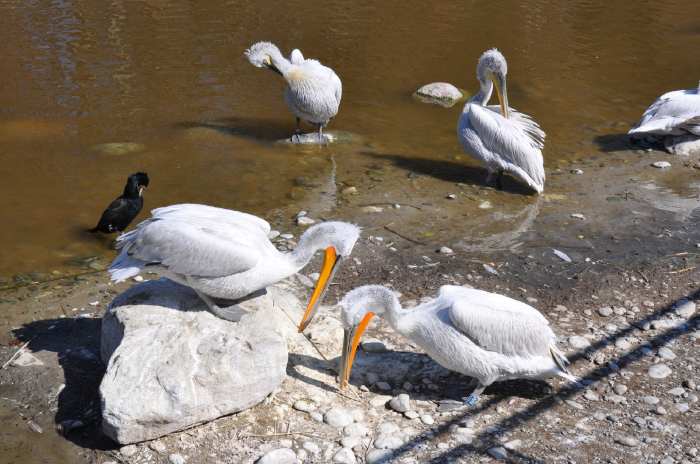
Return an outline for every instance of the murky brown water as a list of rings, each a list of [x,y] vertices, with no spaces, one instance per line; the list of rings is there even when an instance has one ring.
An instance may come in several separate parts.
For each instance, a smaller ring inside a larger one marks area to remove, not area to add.
[[[454,2],[430,8],[425,3],[325,2],[233,2],[203,5],[189,2],[0,2],[0,54],[3,58],[0,91],[0,207],[4,220],[0,238],[6,249],[0,262],[0,277],[23,271],[61,269],[71,258],[94,255],[110,256],[109,244],[82,231],[93,225],[108,202],[120,192],[127,174],[145,169],[151,177],[145,208],[185,201],[209,203],[265,215],[277,208],[334,210],[333,188],[359,183],[369,169],[383,168],[382,183],[373,189],[377,197],[397,196],[409,170],[432,171],[432,162],[471,164],[456,141],[455,126],[461,107],[446,109],[414,102],[409,95],[423,83],[442,80],[475,91],[475,61],[485,48],[497,45],[508,58],[510,102],[535,117],[547,132],[546,167],[551,170],[562,160],[585,158],[600,150],[593,137],[624,132],[658,94],[666,90],[693,86],[700,75],[700,62],[691,56],[700,46],[700,17],[686,13],[696,6],[695,0],[660,2],[542,1],[517,2]],[[246,46],[260,39],[275,41],[286,54],[293,46],[333,67],[344,81],[342,109],[329,128],[361,135],[363,141],[324,149],[284,147],[270,143],[291,133],[294,121],[282,101],[283,84],[276,75],[252,67],[241,55]],[[533,200],[510,194],[499,197],[499,204],[518,217],[530,217]],[[111,156],[93,147],[111,141],[143,144],[143,151]],[[435,180],[446,189],[461,179],[456,174]],[[302,175],[320,188],[299,188]],[[471,207],[472,218],[492,213]]]

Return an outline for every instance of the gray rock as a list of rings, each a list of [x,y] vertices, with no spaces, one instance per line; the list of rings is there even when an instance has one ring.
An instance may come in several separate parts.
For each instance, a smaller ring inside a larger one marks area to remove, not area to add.
[[[390,462],[393,453],[391,450],[383,449],[372,449],[367,453],[366,458],[366,464],[384,464]]]
[[[399,432],[399,427],[395,424],[391,422],[382,422],[377,429],[377,430],[379,434],[384,434],[388,435]]]
[[[316,405],[313,402],[301,399],[294,402],[293,407],[296,410],[304,412],[310,412],[316,409]]]
[[[608,317],[612,315],[614,313],[613,312],[612,308],[608,307],[602,307],[597,310],[597,311],[600,316],[604,317]]]
[[[619,436],[615,437],[615,442],[628,447],[635,447],[639,446],[639,441],[633,437],[622,435],[623,436]]]
[[[599,401],[599,395],[595,392],[591,390],[586,390],[586,391],[583,396],[584,396],[584,398],[590,401]]]
[[[585,349],[589,347],[590,347],[590,341],[584,337],[580,336],[576,335],[578,336],[572,336],[568,338],[569,343],[573,348],[580,349]]]
[[[458,88],[451,84],[442,82],[437,82],[424,85],[414,93],[415,98],[425,103],[437,104],[446,107],[451,107],[463,98],[463,94]]]
[[[520,448],[523,442],[519,439],[515,439],[504,443],[503,447],[504,446],[507,450],[516,450]]]
[[[323,422],[324,418],[323,414],[317,411],[313,411],[308,415],[312,418],[311,419],[317,422]]]
[[[341,438],[340,442],[342,447],[349,448],[351,449],[358,445],[362,444],[362,437],[358,436],[346,436],[342,438]]]
[[[308,452],[314,455],[319,453],[321,451],[320,450],[319,446],[315,443],[311,441],[306,441],[302,444],[302,448]]]
[[[332,459],[334,463],[341,464],[355,464],[357,461],[355,456],[351,449],[343,447],[338,450],[334,455]]]
[[[493,447],[488,449],[487,452],[490,456],[497,460],[504,460],[508,459],[508,455],[507,450],[503,447],[498,446],[500,447]]]
[[[416,419],[420,416],[419,415],[416,411],[410,410],[407,411],[403,413],[406,418],[411,420]]]
[[[297,226],[298,225],[306,226],[315,224],[316,222],[315,220],[307,216],[301,216],[296,219]]]
[[[186,464],[186,460],[182,455],[175,453],[168,455],[168,458],[169,464]]]
[[[151,440],[160,436],[248,408],[260,402],[286,378],[287,353],[286,333],[293,330],[279,307],[297,307],[300,303],[293,297],[278,290],[268,292],[268,306],[243,316],[239,323],[230,322],[214,316],[203,308],[204,304],[191,289],[162,279],[136,285],[115,299],[103,318],[101,338],[101,355],[107,367],[100,389],[102,408],[102,430],[107,436],[122,444]]]
[[[685,393],[686,393],[684,388],[680,387],[676,387],[668,391],[668,393],[674,396],[681,396]]]
[[[160,454],[164,454],[165,453],[167,449],[164,443],[160,441],[156,440],[149,443],[149,448],[150,448],[154,451]]]
[[[425,415],[421,415],[420,418],[421,422],[426,425],[433,425],[435,421],[434,422],[434,418],[431,415],[427,414],[423,414]]]
[[[442,246],[438,251],[442,254],[453,254],[454,252],[452,249],[446,246]]]
[[[667,365],[663,364],[656,364],[651,366],[648,370],[648,374],[651,378],[658,379],[662,379],[667,377],[673,372]]]
[[[452,431],[452,435],[455,440],[458,444],[463,445],[471,444],[474,439],[474,433],[472,429],[459,427]]]
[[[382,381],[380,381],[375,384],[378,389],[384,391],[388,391],[392,389],[391,385],[389,383]]]
[[[389,403],[390,407],[395,411],[400,413],[404,413],[410,409],[410,400],[409,395],[404,393],[405,394],[400,394],[392,399]]]
[[[255,464],[298,464],[298,460],[296,455],[292,449],[286,448],[280,448],[268,452],[259,459]]]
[[[128,445],[120,448],[119,452],[120,452],[121,456],[126,457],[131,457],[135,455],[137,453],[138,449],[136,445]]]
[[[663,169],[670,168],[671,166],[671,164],[669,162],[665,161],[657,161],[653,163],[652,162],[652,166],[656,168]]]
[[[659,464],[675,464],[675,459],[669,456],[667,456],[659,461]]]
[[[628,391],[628,387],[626,385],[622,384],[615,384],[614,388],[613,386],[613,391],[618,395],[623,395]]]
[[[676,410],[681,413],[685,413],[685,412],[689,411],[690,408],[688,403],[676,403],[675,406]]]
[[[15,367],[41,366],[45,364],[35,356],[29,352],[24,350],[14,358],[10,364]]]
[[[330,408],[324,415],[324,422],[332,426],[339,428],[345,427],[353,422],[353,418],[348,410],[341,408]]]
[[[377,339],[373,339],[369,338],[361,343],[361,348],[362,346],[363,351],[370,353],[382,353],[388,351],[386,345],[381,341]]]
[[[344,436],[356,436],[361,437],[365,436],[369,434],[369,428],[363,424],[359,423],[354,423],[348,425],[344,427],[343,432]]]
[[[658,356],[663,359],[668,360],[672,360],[676,358],[676,356],[674,352],[673,351],[666,347],[660,347],[658,351]]]
[[[653,396],[646,396],[642,398],[643,402],[649,405],[655,405],[659,403],[659,399],[657,397]]]

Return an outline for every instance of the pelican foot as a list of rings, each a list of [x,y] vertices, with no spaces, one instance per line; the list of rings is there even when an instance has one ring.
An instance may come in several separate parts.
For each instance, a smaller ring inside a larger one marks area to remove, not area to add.
[[[467,397],[464,399],[464,403],[469,407],[473,407],[478,403],[480,395],[472,393]]]
[[[301,143],[301,134],[297,132],[298,133],[293,134],[290,139],[292,143],[296,144]]]
[[[214,299],[196,290],[195,291],[206,305],[209,312],[218,317],[233,322],[238,322],[245,315],[251,313],[239,305],[240,303],[263,295],[267,293],[265,289],[261,289],[245,297],[235,300],[222,300],[232,304],[225,306],[221,306],[216,303]]]

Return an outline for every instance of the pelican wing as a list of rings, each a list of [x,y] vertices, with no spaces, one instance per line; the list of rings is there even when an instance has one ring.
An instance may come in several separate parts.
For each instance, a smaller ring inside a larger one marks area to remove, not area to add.
[[[498,166],[502,169],[514,174],[522,179],[538,192],[542,191],[545,179],[542,152],[545,135],[535,121],[527,115],[511,109],[511,117],[505,119],[494,106],[485,107],[475,104],[468,104],[469,110],[464,114],[468,119],[468,126],[463,128],[463,122],[460,123],[460,137],[469,139],[469,149],[478,151],[475,155],[489,164]],[[475,134],[470,134],[464,130],[472,130]]]
[[[169,206],[158,208],[151,211],[152,217],[157,218],[186,219],[196,218],[213,220],[219,222],[226,223],[239,228],[249,228],[254,231],[258,229],[267,235],[270,231],[270,226],[268,222],[256,216],[249,214],[232,210],[205,205],[197,204],[177,204]]]
[[[446,295],[441,291],[441,296],[451,300],[449,312],[450,319],[454,326],[474,343],[483,349],[506,355],[526,356],[531,355],[548,355],[551,346],[556,338],[544,316],[531,306],[505,296],[474,289],[464,289],[458,294]]]
[[[269,242],[265,234],[252,234],[249,228],[236,226],[207,219],[195,218],[184,219],[176,218],[153,218],[139,224],[137,229],[119,238],[122,243],[122,254],[148,264],[158,264],[177,274],[204,277],[218,277],[243,272],[255,266],[260,256],[261,249]]]
[[[679,90],[666,93],[657,99],[644,113],[638,124],[629,131],[629,135],[640,134],[673,135],[680,135],[686,132],[700,136],[700,96],[697,90]]]

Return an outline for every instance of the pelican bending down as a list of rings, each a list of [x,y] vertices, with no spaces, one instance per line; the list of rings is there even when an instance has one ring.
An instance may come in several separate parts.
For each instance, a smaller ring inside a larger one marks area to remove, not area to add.
[[[250,63],[257,67],[265,67],[274,71],[281,75],[287,83],[285,90],[285,100],[292,113],[296,116],[296,134],[300,134],[300,119],[318,126],[319,143],[323,140],[322,130],[338,112],[342,94],[342,85],[340,79],[332,69],[323,65],[318,60],[306,59],[298,49],[293,50],[289,60],[283,56],[277,46],[268,42],[257,42],[244,52]]]
[[[502,176],[505,171],[517,178],[539,193],[543,191],[545,179],[542,151],[544,144],[545,134],[531,117],[508,106],[508,99],[506,82],[507,64],[503,55],[496,49],[490,49],[483,53],[478,62],[477,75],[480,85],[480,91],[466,103],[458,122],[457,135],[465,151],[484,165],[489,173],[487,182],[491,183],[495,178],[498,189],[502,188]],[[498,106],[486,106],[493,92],[494,83],[500,106],[500,113]]]
[[[356,351],[362,334],[375,314],[383,315],[395,330],[419,346],[433,359],[446,368],[474,378],[478,384],[465,402],[471,406],[475,405],[479,396],[487,386],[496,381],[518,378],[531,378],[540,379],[559,376],[571,381],[577,380],[566,368],[567,360],[555,345],[556,338],[543,315],[531,306],[501,295],[480,290],[456,286],[441,286],[438,297],[409,310],[402,309],[396,296],[386,287],[371,285],[357,288],[348,293],[340,303],[343,323],[346,328],[341,362],[340,387],[347,385]]]
[[[679,90],[668,92],[659,97],[644,113],[638,124],[627,133],[634,139],[648,138],[661,141],[669,152],[675,154],[685,154],[700,153],[700,82],[697,89]]]
[[[321,273],[306,310],[305,320],[311,320],[342,258],[350,254],[359,235],[359,227],[343,222],[324,222],[311,227],[301,235],[298,246],[290,253],[280,253],[267,237],[271,227],[266,221],[250,214],[198,204],[179,204],[152,210],[152,217],[142,222],[133,230],[119,237],[116,243],[121,252],[109,268],[112,280],[119,282],[138,274],[144,269],[157,272],[181,284],[191,287],[207,305],[212,313],[230,319],[225,314],[235,311],[235,307],[220,308],[213,299],[238,300],[294,274],[306,265],[317,250],[326,249]]]

